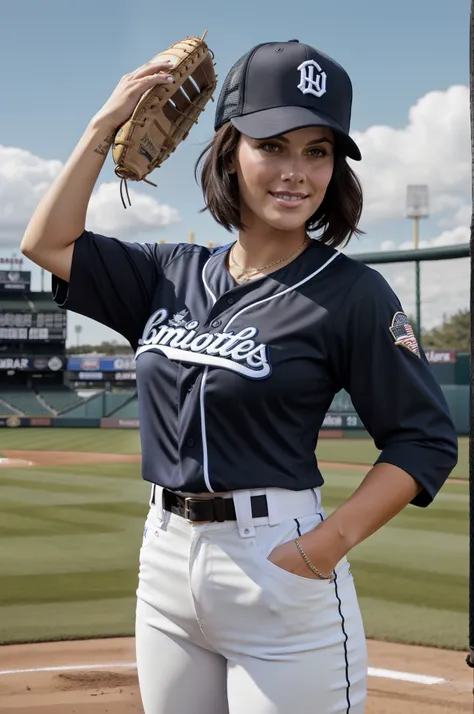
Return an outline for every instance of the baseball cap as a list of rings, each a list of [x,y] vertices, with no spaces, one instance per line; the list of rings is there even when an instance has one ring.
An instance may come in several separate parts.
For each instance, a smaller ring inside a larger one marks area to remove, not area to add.
[[[342,66],[325,54],[298,40],[291,40],[287,42],[268,42],[257,45],[239,59],[233,66],[224,81],[218,100],[215,118],[215,130],[230,121],[240,132],[254,139],[261,139],[279,136],[290,131],[311,126],[327,126],[335,132],[339,139],[339,144],[346,155],[355,160],[361,160],[360,150],[349,134],[353,93],[351,80]]]

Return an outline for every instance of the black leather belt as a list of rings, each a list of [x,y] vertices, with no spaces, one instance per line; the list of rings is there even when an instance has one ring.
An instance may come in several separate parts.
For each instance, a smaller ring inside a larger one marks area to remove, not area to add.
[[[232,498],[215,497],[213,498],[185,497],[163,488],[162,497],[162,505],[164,510],[180,516],[191,522],[216,522],[235,521],[236,517],[235,506]],[[268,509],[267,500],[265,495],[251,497],[251,509],[253,518],[264,517],[268,517]],[[154,502],[155,491],[152,500]]]

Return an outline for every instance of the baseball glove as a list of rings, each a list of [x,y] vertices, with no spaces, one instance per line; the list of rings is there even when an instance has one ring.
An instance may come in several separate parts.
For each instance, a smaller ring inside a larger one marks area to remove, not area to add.
[[[131,205],[127,184],[128,180],[144,182],[157,186],[145,177],[161,165],[187,136],[193,125],[197,123],[201,113],[212,96],[217,83],[213,53],[204,41],[207,30],[202,37],[188,37],[176,43],[157,56],[165,60],[170,59],[175,64],[166,72],[174,77],[175,83],[157,85],[147,91],[140,99],[131,117],[116,132],[112,149],[112,157],[115,164],[115,173],[120,179],[120,195],[125,209],[126,206],[122,191],[124,184],[129,205]]]

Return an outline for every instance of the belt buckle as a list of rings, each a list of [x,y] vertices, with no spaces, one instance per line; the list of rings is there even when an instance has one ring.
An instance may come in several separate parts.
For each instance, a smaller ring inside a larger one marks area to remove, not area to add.
[[[191,524],[202,524],[210,522],[208,521],[194,521],[190,520],[189,515],[189,501],[202,501],[209,500],[205,498],[193,497],[185,497],[184,500],[184,518]]]

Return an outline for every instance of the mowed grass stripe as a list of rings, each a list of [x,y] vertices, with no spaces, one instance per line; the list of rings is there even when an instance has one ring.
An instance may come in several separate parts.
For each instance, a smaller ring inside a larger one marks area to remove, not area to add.
[[[103,524],[94,526],[94,528],[81,526],[80,524],[76,523],[62,525],[58,524],[53,524],[50,520],[46,523],[36,523],[32,525],[28,525],[23,522],[4,524],[0,524],[0,538],[6,537],[25,538],[57,535],[61,534],[62,536],[71,535],[76,535],[78,536],[91,533],[102,534],[118,532],[117,529]]]
[[[375,597],[380,601],[404,604],[418,604],[426,609],[442,609],[460,613],[466,612],[468,593],[468,576],[451,574],[448,578],[444,578],[440,572],[432,572],[418,569],[414,563],[412,567],[393,566],[389,563],[385,564],[362,562],[355,553],[351,560],[357,591],[361,597]]]
[[[112,502],[107,501],[91,503],[86,502],[56,506],[40,506],[28,512],[23,505],[14,502],[2,504],[1,510],[20,516],[26,516],[30,519],[37,520],[48,520],[69,523],[73,520],[91,525],[93,520],[98,520],[98,517],[109,519],[117,524],[116,516],[141,518],[146,516],[147,506],[136,502]]]
[[[51,573],[41,577],[34,575],[14,575],[7,577],[0,577],[0,606],[14,605],[79,602],[129,597],[135,592],[137,583],[137,568],[124,568],[105,570],[91,574],[89,571],[64,573]]]
[[[130,501],[75,502],[74,504],[44,505],[37,505],[27,508],[24,503],[16,501],[5,501],[2,505],[0,510],[3,514],[0,523],[0,537],[11,537],[28,538],[34,536],[59,535],[63,536],[72,535],[108,533],[122,534],[123,530],[123,518],[145,520],[148,508],[147,504]]]
[[[409,506],[391,520],[390,525],[409,530],[413,532],[418,531],[430,531],[436,534],[468,535],[469,525],[466,517],[466,499],[463,504],[461,500],[452,503],[448,506],[438,505],[436,501],[426,509],[413,506]],[[350,497],[352,490],[346,488],[329,486],[323,490],[323,506],[328,513],[335,509]]]
[[[467,609],[464,613],[454,612],[442,608],[426,610],[421,603],[402,604],[380,600],[375,597],[360,597],[360,605],[367,637],[382,640],[400,642],[416,645],[422,643],[428,646],[454,649],[465,651],[467,642],[468,620]],[[460,660],[460,668],[465,660]]]
[[[114,429],[86,428],[82,429],[60,428],[33,428],[26,429],[2,429],[0,441],[2,450],[14,449],[27,450],[72,451],[123,454],[140,454],[141,450],[139,431],[134,429]]]
[[[0,644],[6,644],[10,642],[23,642],[61,640],[133,635],[134,629],[136,602],[135,591],[128,597],[90,601],[55,603],[48,603],[41,605],[10,605],[2,608],[0,622]]]
[[[26,514],[19,509],[18,514],[11,513],[4,516],[0,525],[0,538],[14,537],[17,538],[29,539],[35,537],[59,536],[63,538],[69,535],[79,536],[93,533],[97,534],[102,533],[120,533],[120,528],[116,525],[101,522],[95,523],[80,521],[70,521],[60,517],[55,518],[50,515],[42,519],[33,514]]]
[[[141,464],[127,462],[123,463],[118,462],[114,463],[103,463],[84,465],[75,465],[42,467],[36,467],[37,472],[47,474],[64,474],[64,470],[67,468],[68,475],[72,476],[85,477],[98,476],[115,480],[122,479],[134,479],[141,478]]]
[[[105,493],[107,489],[101,489],[97,486],[90,486],[71,481],[70,479],[62,481],[46,481],[35,478],[31,478],[32,474],[28,473],[29,478],[25,478],[27,472],[23,472],[16,477],[9,478],[3,475],[2,471],[0,471],[0,489],[11,487],[18,489],[25,489],[30,492],[33,491],[43,491],[57,493],[94,494],[100,492]]]

